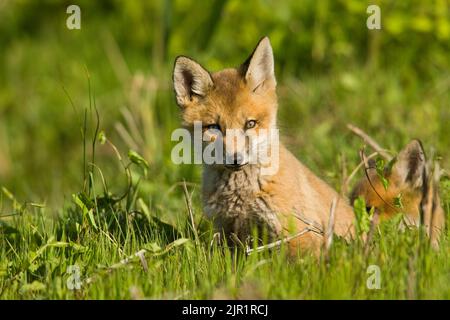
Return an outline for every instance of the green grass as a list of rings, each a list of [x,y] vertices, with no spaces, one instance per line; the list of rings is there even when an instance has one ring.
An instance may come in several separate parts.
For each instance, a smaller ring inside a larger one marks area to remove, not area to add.
[[[219,247],[212,235],[208,223],[200,222],[199,239],[195,238],[185,213],[176,222],[176,228],[150,215],[150,211],[142,199],[133,200],[134,190],[125,199],[116,203],[108,197],[91,204],[94,211],[92,220],[82,201],[78,201],[79,207],[70,205],[55,217],[51,217],[45,208],[40,208],[35,204],[16,204],[15,215],[8,220],[8,227],[3,226],[0,272],[1,299],[161,299],[261,299],[446,299],[450,298],[450,288],[447,280],[449,272],[449,234],[445,233],[439,253],[430,249],[427,239],[416,230],[397,233],[398,224],[390,223],[381,227],[372,244],[370,254],[365,256],[363,246],[359,240],[348,245],[336,238],[327,259],[305,255],[295,259],[288,259],[282,247],[280,251],[254,254],[247,257],[240,251]],[[369,265],[378,265],[381,273],[381,289],[368,289],[366,284],[371,274],[367,272]],[[82,283],[80,290],[68,290],[67,281],[71,283],[68,267],[73,265],[78,266]],[[144,250],[144,263],[135,253]],[[173,201],[183,201],[174,197]]]
[[[41,204],[33,197],[18,200],[5,189],[1,194],[0,273],[0,298],[5,299],[65,299],[194,298],[353,299],[450,298],[450,286],[447,281],[450,270],[449,233],[445,234],[440,251],[436,253],[427,247],[427,242],[414,231],[399,233],[393,228],[385,230],[374,242],[370,255],[366,258],[359,243],[346,244],[336,241],[331,250],[329,261],[307,256],[290,262],[282,252],[244,257],[241,252],[233,259],[234,253],[210,245],[212,238],[209,224],[202,218],[199,196],[200,168],[192,166],[178,168],[170,163],[170,144],[158,138],[141,151],[151,155],[147,176],[144,175],[143,168],[131,162],[126,155],[127,146],[121,147],[123,167],[109,143],[97,143],[98,169],[90,166],[92,141],[87,139],[86,180],[83,187],[72,186],[60,206]],[[367,99],[375,88],[368,86],[342,98],[333,97],[336,84],[334,79],[325,79],[304,84],[298,89],[307,91],[305,100],[297,102],[296,93],[289,92],[297,82],[291,82],[280,90],[282,128],[287,142],[291,149],[320,175],[339,188],[343,165],[349,173],[357,163],[356,153],[362,142],[347,133],[344,128],[346,117],[370,130],[372,119],[365,120],[352,108],[357,102],[347,104],[347,100]],[[193,197],[196,221],[200,226],[200,241],[196,242],[191,230],[180,182],[184,179],[188,180]],[[417,128],[411,124],[403,123],[390,132],[374,134],[387,144],[401,147],[402,143],[392,142],[397,134],[401,136],[400,142],[407,141],[407,131],[422,130],[424,136],[429,128]],[[70,276],[66,269],[73,264],[79,266],[82,280],[92,279],[78,290],[68,290],[67,283]],[[368,265],[379,265],[381,272],[381,290],[371,290],[366,287]],[[332,99],[343,99],[337,105],[346,106],[332,118],[327,115],[333,107],[320,99],[322,95]],[[442,202],[448,217],[450,210],[450,185],[446,179],[442,184]],[[147,271],[138,258],[134,257],[129,264],[120,265],[120,261],[146,248]],[[71,165],[78,171],[78,186],[83,186],[82,159]],[[87,135],[92,137],[96,122],[89,116]],[[150,129],[168,137],[168,128],[162,130],[156,126]],[[288,114],[296,114],[302,125],[295,125]],[[170,245],[177,239],[190,239],[178,245]],[[128,168],[133,185],[128,185],[127,172]],[[77,203],[71,194],[78,195],[82,201]],[[78,144],[78,153],[82,154],[82,144]],[[151,153],[162,147],[157,156]],[[125,198],[117,202],[117,198],[123,194]],[[38,202],[33,205],[25,200]],[[380,112],[382,118],[388,117]]]
[[[445,233],[438,253],[431,249],[427,238],[417,229],[398,233],[398,220],[384,224],[377,232],[368,255],[364,255],[364,245],[358,240],[348,244],[336,238],[327,258],[304,255],[294,259],[286,257],[284,249],[245,256],[242,251],[219,246],[208,222],[202,217],[197,184],[189,184],[188,197],[192,196],[196,230],[200,233],[197,238],[189,218],[181,183],[177,183],[168,188],[161,186],[156,189],[152,170],[139,154],[121,155],[111,141],[101,132],[95,148],[108,148],[115,150],[110,159],[120,162],[115,176],[123,180],[115,187],[122,190],[117,193],[112,192],[101,168],[85,159],[86,179],[83,187],[66,200],[61,208],[53,210],[44,204],[19,201],[4,187],[0,198],[0,207],[4,213],[1,218],[0,299],[212,299],[394,299],[450,299],[450,286],[447,281],[450,269],[449,232]],[[369,289],[366,283],[372,274],[367,270],[372,264],[380,267],[381,289]],[[450,205],[450,180],[442,180],[443,204],[448,217]],[[68,287],[74,274],[69,271],[72,266],[79,268],[80,289],[72,290]],[[86,140],[84,144],[89,148],[93,141]],[[142,260],[137,254],[143,252]]]
[[[65,6],[55,1],[43,2],[38,9],[34,2],[8,3],[6,10],[0,10],[0,46],[6,50],[0,57],[0,279],[0,299],[67,299],[192,298],[369,299],[450,299],[450,234],[447,227],[439,252],[431,250],[425,237],[417,229],[399,233],[393,224],[384,225],[375,238],[368,257],[359,241],[346,244],[335,238],[328,259],[305,256],[293,260],[286,257],[284,251],[246,256],[217,246],[208,223],[202,216],[200,196],[201,167],[193,165],[174,165],[170,159],[172,130],[179,126],[179,116],[171,86],[173,59],[180,54],[191,55],[212,71],[242,63],[262,34],[269,34],[274,48],[279,98],[279,123],[282,139],[289,149],[318,175],[340,191],[343,179],[359,162],[358,151],[364,144],[345,128],[349,122],[363,129],[387,149],[397,152],[412,138],[422,139],[427,155],[433,152],[448,175],[450,164],[450,89],[446,11],[435,6],[382,5],[383,29],[378,35],[365,29],[365,7],[358,1],[285,2],[274,10],[272,2],[212,2],[209,12],[194,1],[182,0],[171,6],[169,0],[140,5],[131,2],[101,6],[82,1],[82,31],[70,31],[65,28]],[[366,287],[369,265],[378,265],[381,272],[381,289],[372,291]],[[187,211],[182,181],[187,182],[200,239],[195,238]],[[80,267],[82,285],[80,290],[68,290],[68,266]],[[444,176],[441,181],[441,200],[448,219],[450,215],[450,181]],[[137,151],[148,164],[128,155],[129,150]],[[133,254],[145,249],[145,264]],[[427,30],[426,19],[431,20],[432,28]],[[244,32],[235,33],[237,23]],[[120,262],[129,257],[129,264]]]

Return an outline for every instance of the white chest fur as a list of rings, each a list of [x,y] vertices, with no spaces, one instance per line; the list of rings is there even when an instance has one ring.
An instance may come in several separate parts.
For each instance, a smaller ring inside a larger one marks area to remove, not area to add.
[[[238,171],[232,171],[225,169],[218,169],[213,167],[205,166],[203,176],[203,196],[204,214],[213,221],[217,231],[223,232],[227,235],[233,233],[237,235],[239,239],[244,240],[251,235],[252,228],[256,227],[261,233],[264,228],[270,238],[276,238],[281,232],[281,227],[276,215],[276,210],[271,202],[270,196],[264,192],[264,188],[265,180],[257,166],[249,165]]]

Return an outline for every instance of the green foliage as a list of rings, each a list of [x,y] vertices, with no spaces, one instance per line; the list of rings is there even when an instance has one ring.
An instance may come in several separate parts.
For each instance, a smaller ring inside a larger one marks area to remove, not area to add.
[[[426,238],[420,236],[419,230],[408,229],[401,231],[401,215],[380,225],[375,234],[368,252],[357,243],[349,244],[336,238],[331,247],[327,260],[305,255],[298,259],[288,261],[285,248],[257,253],[246,257],[242,252],[220,246],[211,232],[202,232],[198,243],[182,235],[191,234],[188,225],[180,221],[181,233],[173,240],[164,239],[164,230],[154,227],[143,232],[133,221],[135,208],[127,214],[127,222],[119,228],[113,229],[101,220],[96,211],[97,227],[87,221],[74,238],[70,237],[71,229],[70,215],[67,211],[55,217],[48,215],[45,208],[33,207],[10,221],[20,235],[0,233],[2,247],[0,265],[0,298],[5,299],[13,298],[28,299],[120,299],[165,298],[200,299],[209,298],[232,299],[256,299],[260,298],[291,299],[448,299],[448,249],[448,234],[443,238],[439,252],[432,251]],[[374,290],[366,287],[368,265],[377,265],[381,272],[381,289]],[[80,269],[80,290],[70,290],[67,285],[72,274],[69,270],[72,265]],[[356,210],[365,211],[363,201],[357,201]]]
[[[395,197],[394,198],[394,206],[399,209],[403,209],[404,208],[402,199],[402,195],[401,193]]]
[[[380,180],[382,183],[385,190],[387,190],[389,185],[389,181],[386,179],[385,174],[385,163],[384,159],[380,158],[377,158],[376,161],[376,169],[377,175]]]
[[[360,197],[355,200],[353,205],[354,207],[355,216],[356,220],[356,225],[355,223],[357,234],[360,236],[369,232],[371,220],[373,216],[374,212],[373,208],[370,209],[370,212],[367,212],[365,200],[361,197]]]
[[[401,215],[378,228],[367,256],[360,245],[334,241],[326,263],[309,256],[287,263],[283,252],[263,253],[244,258],[241,253],[221,248],[211,233],[211,227],[202,216],[199,195],[200,167],[192,165],[175,166],[170,159],[172,129],[179,127],[179,117],[171,87],[171,75],[174,58],[180,54],[192,56],[212,71],[242,63],[262,36],[269,35],[274,49],[279,99],[279,126],[287,146],[318,175],[339,189],[344,169],[350,172],[360,162],[356,152],[363,143],[348,133],[344,124],[351,122],[362,128],[388,149],[398,150],[413,137],[419,137],[427,148],[435,148],[442,158],[441,165],[448,173],[450,136],[449,82],[450,20],[447,0],[374,1],[381,6],[382,30],[370,32],[366,27],[368,1],[353,0],[343,1],[240,1],[236,0],[201,2],[191,0],[131,1],[77,1],[81,8],[81,30],[68,30],[65,25],[67,1],[22,1],[2,2],[0,13],[0,211],[0,298],[140,298],[135,289],[144,297],[159,298],[449,298],[449,237],[445,233],[440,252],[433,252],[416,230],[399,231]],[[201,244],[193,240],[180,181],[188,181]],[[358,234],[363,235],[369,231],[371,215],[363,201],[357,199],[355,206]],[[365,285],[368,264],[378,264],[383,272],[382,290],[368,290]],[[82,280],[92,280],[79,291],[67,290],[68,266],[80,266]],[[450,210],[450,182],[444,177],[441,182],[441,198],[447,217]],[[377,162],[377,171],[386,188],[384,163]],[[145,250],[146,271],[142,260],[133,254]],[[403,207],[400,194],[396,205]],[[123,265],[119,262],[128,258],[130,263]]]
[[[144,170],[144,174],[146,177],[147,173],[147,169],[149,168],[149,165],[147,161],[140,155],[136,152],[132,150],[129,150],[128,154],[128,158],[129,158],[131,162],[137,165]]]

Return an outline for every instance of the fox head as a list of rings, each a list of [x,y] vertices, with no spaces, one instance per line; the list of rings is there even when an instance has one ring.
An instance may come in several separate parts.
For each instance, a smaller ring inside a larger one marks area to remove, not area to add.
[[[391,217],[400,212],[406,213],[415,219],[420,217],[420,206],[424,193],[424,189],[427,177],[425,156],[421,142],[417,140],[413,140],[393,159],[391,165],[384,169],[383,177],[389,182],[386,189],[372,161],[367,170],[367,176],[358,182],[351,194],[351,198],[352,204],[357,197],[362,197],[366,203],[367,209],[375,208],[382,219]],[[398,207],[401,200],[402,207]]]
[[[365,200],[368,211],[373,208],[379,213],[381,219],[387,219],[399,213],[405,214],[405,221],[409,224],[415,225],[424,224],[428,233],[431,237],[433,246],[437,247],[438,238],[445,224],[445,215],[440,203],[438,191],[438,185],[430,175],[430,169],[427,164],[424,151],[420,140],[412,140],[409,144],[404,147],[397,156],[392,161],[391,165],[385,168],[383,176],[388,182],[386,189],[373,164],[369,165],[367,176],[362,179],[355,187],[351,194],[351,202],[353,203],[359,196]]]
[[[177,103],[181,110],[183,126],[189,129],[194,129],[195,125],[200,123],[203,133],[204,148],[211,143],[221,139],[223,148],[223,162],[214,165],[232,170],[238,170],[246,166],[249,162],[249,147],[248,136],[257,137],[252,142],[257,144],[257,148],[267,148],[267,135],[260,134],[276,127],[277,102],[273,52],[269,39],[265,36],[258,44],[253,52],[241,66],[211,73],[193,59],[183,56],[176,57],[173,74],[173,81]]]

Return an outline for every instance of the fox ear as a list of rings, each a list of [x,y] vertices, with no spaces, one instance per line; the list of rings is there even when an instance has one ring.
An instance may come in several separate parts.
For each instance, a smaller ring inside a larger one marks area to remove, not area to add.
[[[186,107],[193,98],[195,96],[204,97],[213,85],[213,81],[209,72],[198,63],[188,57],[180,56],[176,58],[173,74],[173,81],[177,102],[180,107]]]
[[[413,140],[402,149],[398,155],[395,163],[392,168],[392,172],[394,172],[400,177],[402,181],[408,183],[414,187],[418,187],[422,186],[424,177],[426,173],[426,163],[425,154],[421,142],[418,140]]]
[[[244,63],[241,67],[241,72],[250,88],[254,92],[262,88],[268,89],[270,88],[274,89],[276,86],[276,80],[274,72],[274,62],[273,51],[268,36],[261,39],[251,55]]]

